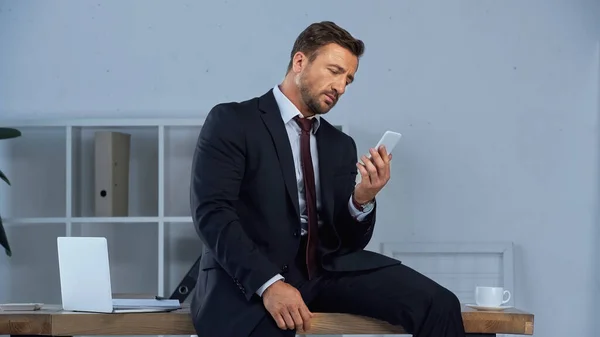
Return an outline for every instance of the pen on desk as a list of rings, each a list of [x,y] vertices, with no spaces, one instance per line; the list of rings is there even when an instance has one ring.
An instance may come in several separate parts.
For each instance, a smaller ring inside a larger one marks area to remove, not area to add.
[[[160,296],[156,295],[158,296],[155,296],[155,299],[158,300],[167,300],[168,298]]]

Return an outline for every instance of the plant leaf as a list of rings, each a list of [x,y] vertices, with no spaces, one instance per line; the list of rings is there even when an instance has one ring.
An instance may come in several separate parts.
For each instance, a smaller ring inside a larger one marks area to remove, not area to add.
[[[6,233],[3,226],[2,219],[0,216],[0,246],[4,247],[6,255],[10,257],[12,256],[12,254]]]
[[[21,132],[19,130],[11,128],[0,128],[0,139],[6,139],[15,138],[21,136]]]
[[[11,185],[10,182],[4,173],[0,170],[0,179],[1,179],[7,183],[9,185]]]

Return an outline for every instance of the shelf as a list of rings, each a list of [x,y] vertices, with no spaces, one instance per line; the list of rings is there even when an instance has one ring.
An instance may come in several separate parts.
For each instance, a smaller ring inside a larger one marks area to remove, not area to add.
[[[169,296],[175,290],[179,283],[188,272],[190,268],[201,254],[203,248],[203,244],[191,223],[180,222],[180,223],[165,223],[164,270],[164,282],[165,296]],[[189,296],[186,302],[191,301],[191,296]]]
[[[151,126],[155,127],[162,126],[179,126],[200,125],[204,122],[204,118],[125,118],[121,119],[117,118],[75,118],[63,119],[59,118],[55,119],[41,119],[3,120],[0,117],[3,127],[15,127],[20,129],[33,127],[36,128],[63,127],[130,127]]]
[[[1,142],[3,157],[10,158],[10,161],[1,161],[0,166],[11,182],[11,187],[0,182],[0,194],[2,202],[0,206],[0,213],[5,217],[62,217],[66,216],[66,135],[64,128],[56,127],[41,128],[28,127],[19,129],[24,136]]]
[[[94,138],[97,131],[109,131],[122,132],[131,135],[128,187],[129,191],[128,206],[128,216],[158,216],[158,171],[159,167],[158,154],[159,143],[157,126],[86,126],[72,128],[72,195],[71,199],[72,205],[72,216],[94,217],[94,205],[97,191],[94,185],[96,172],[94,152],[95,143]]]
[[[169,216],[189,216],[191,211],[189,202],[192,159],[197,142],[198,136],[201,130],[201,125],[191,125],[189,126],[169,126],[164,128],[164,215]]]
[[[36,217],[28,218],[3,218],[3,222],[7,225],[24,224],[49,224],[82,223],[89,223],[87,224],[96,223],[153,223],[155,224],[159,222],[184,223],[192,223],[192,217],[181,216],[183,217],[55,217],[47,218],[43,217],[35,218]]]
[[[142,218],[167,216],[182,217],[189,216],[189,180],[191,176],[191,159],[204,118],[167,119],[151,118],[147,119],[86,119],[2,121],[2,126],[15,127],[22,131],[23,136],[0,144],[0,165],[13,183],[11,187],[0,184],[0,213],[6,218],[11,218],[10,223],[35,223],[47,218],[53,223],[78,221],[76,217],[95,217],[94,205],[96,193],[95,187],[94,136],[96,131],[115,131],[131,134],[129,181],[128,216],[134,218],[123,222],[140,222]],[[111,218],[110,223],[118,221]],[[159,221],[164,218],[150,220]]]
[[[72,228],[73,236],[100,237],[105,237],[107,240],[110,264],[112,293],[156,293],[159,282],[157,275],[157,259],[159,259],[159,246],[157,245],[159,234],[156,224],[140,222],[142,223],[133,223],[123,226],[118,223],[103,224],[103,226],[97,226],[93,224],[74,224]]]
[[[109,243],[113,292],[170,294],[179,281],[195,261],[202,246],[192,224],[189,206],[189,184],[193,152],[204,118],[164,119],[146,119],[88,119],[1,121],[1,126],[21,129],[22,137],[0,143],[0,166],[12,181],[12,186],[0,185],[0,210],[15,254],[10,266],[13,284],[4,282],[10,298],[4,300],[60,302],[60,296],[56,265],[56,236],[105,236]],[[95,216],[95,135],[96,131],[116,131],[131,134],[129,169],[128,216],[116,217]],[[32,236],[34,241],[44,243],[34,251],[30,246]],[[45,295],[31,292],[29,288],[42,289]],[[16,284],[17,280],[25,280],[24,288]],[[35,268],[37,259],[45,267]]]
[[[0,296],[18,294],[18,298],[12,299],[12,302],[18,302],[25,303],[30,302],[53,303],[60,303],[61,299],[59,290],[60,286],[56,245],[56,237],[65,235],[65,224],[53,223],[37,223],[36,228],[17,226],[6,226],[6,233],[9,238],[13,254],[11,258],[1,258],[6,264],[5,268],[10,268],[8,273],[0,275]],[[5,291],[13,291],[10,293],[2,293]],[[2,302],[10,300],[5,298]]]

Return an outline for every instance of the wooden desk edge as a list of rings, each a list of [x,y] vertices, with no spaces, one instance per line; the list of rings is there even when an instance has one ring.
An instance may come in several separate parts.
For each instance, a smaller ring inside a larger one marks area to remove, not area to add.
[[[0,312],[0,334],[15,335],[75,336],[84,335],[196,335],[187,308],[173,312],[167,313],[138,313],[104,314],[42,310],[34,312]],[[520,310],[505,313],[467,310],[462,312],[465,329],[469,334],[509,334],[532,335],[534,328],[534,315]],[[353,333],[384,334],[400,334],[405,333],[401,327],[393,326],[383,322],[367,317],[337,313],[316,313],[312,329],[301,334],[349,334]],[[153,317],[150,322],[146,321],[149,316]],[[126,315],[129,319],[123,320]]]

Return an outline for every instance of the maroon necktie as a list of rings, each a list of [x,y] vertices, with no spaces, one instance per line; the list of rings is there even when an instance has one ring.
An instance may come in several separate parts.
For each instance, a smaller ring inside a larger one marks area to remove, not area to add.
[[[308,278],[311,279],[317,270],[317,263],[316,254],[318,243],[318,232],[317,201],[313,163],[310,148],[310,136],[314,119],[300,118],[296,115],[295,119],[302,131],[300,137],[301,160],[305,190],[305,196],[308,219],[308,240],[306,250],[306,260],[308,272]]]

